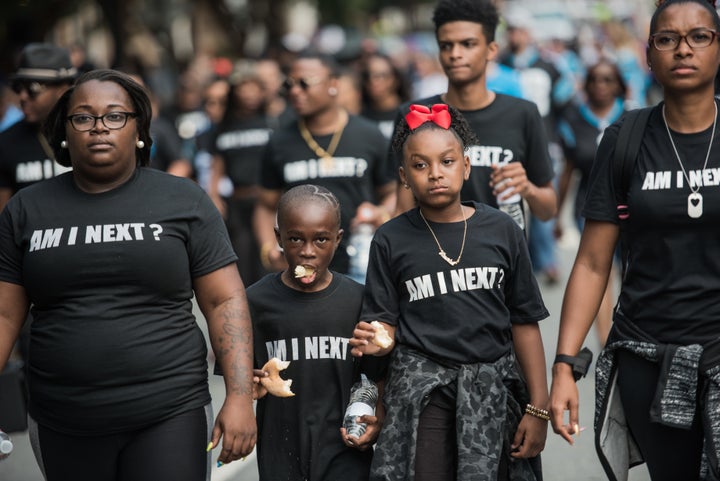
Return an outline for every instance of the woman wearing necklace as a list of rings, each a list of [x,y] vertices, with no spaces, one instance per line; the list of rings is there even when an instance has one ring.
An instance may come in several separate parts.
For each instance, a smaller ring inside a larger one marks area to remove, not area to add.
[[[610,480],[624,479],[629,467],[645,461],[652,480],[679,480],[718,479],[718,447],[720,440],[718,395],[720,362],[720,304],[717,300],[720,293],[720,191],[717,180],[720,143],[716,139],[718,110],[714,96],[714,80],[720,64],[719,20],[714,3],[703,0],[670,0],[660,3],[651,20],[647,51],[648,63],[664,91],[664,102],[652,108],[626,192],[628,217],[621,228],[617,217],[613,177],[612,160],[622,119],[607,129],[599,147],[584,210],[586,221],[579,250],[565,293],[551,395],[553,429],[570,443],[579,428],[578,397],[571,367],[595,316],[604,291],[618,238],[630,246],[612,330],[597,365],[595,432],[600,459]],[[569,424],[562,418],[569,409]],[[623,458],[611,455],[623,451]]]
[[[298,185],[311,183],[325,187],[339,197],[342,213],[342,228],[346,234],[331,264],[333,271],[348,273],[347,233],[357,223],[368,223],[376,227],[389,218],[395,208],[396,170],[390,166],[386,157],[387,141],[373,123],[366,119],[349,114],[337,103],[338,87],[338,68],[333,59],[322,55],[304,54],[294,61],[284,85],[284,90],[298,118],[295,122],[279,128],[270,139],[265,152],[261,173],[261,187],[255,212],[255,232],[261,247],[261,258],[267,267],[278,271],[284,264],[284,259],[277,247],[274,230],[277,205],[282,192]]]
[[[387,413],[374,456],[371,479],[421,480],[537,480],[530,458],[537,456],[544,446],[547,429],[547,389],[544,352],[538,322],[548,316],[534,276],[523,231],[510,217],[485,204],[460,201],[461,188],[471,172],[469,158],[464,154],[465,146],[475,139],[461,113],[445,104],[435,104],[430,108],[415,104],[396,130],[392,146],[403,158],[399,171],[402,184],[414,194],[418,206],[390,220],[378,229],[372,243],[361,319],[350,342],[354,356],[392,354],[383,402]],[[379,321],[395,341],[383,349],[373,342],[376,330],[370,321]]]

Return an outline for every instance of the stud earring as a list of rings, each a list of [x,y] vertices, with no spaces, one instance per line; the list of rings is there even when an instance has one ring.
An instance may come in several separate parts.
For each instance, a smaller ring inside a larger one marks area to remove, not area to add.
[[[410,187],[408,183],[405,183],[403,184],[404,188],[409,189]]]
[[[333,87],[329,87],[328,91],[329,95],[334,96],[335,96],[339,93],[338,92],[337,88]]]
[[[62,140],[64,141],[61,141],[60,146],[61,148],[66,149],[68,148],[68,142],[66,140]]]
[[[137,148],[139,149],[143,149],[145,145],[145,144],[142,140],[138,140],[136,143]]]

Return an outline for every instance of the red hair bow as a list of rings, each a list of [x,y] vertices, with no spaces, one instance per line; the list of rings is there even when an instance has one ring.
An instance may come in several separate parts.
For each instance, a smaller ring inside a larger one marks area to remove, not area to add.
[[[410,111],[406,114],[405,119],[410,129],[414,130],[426,122],[432,122],[446,130],[450,127],[452,120],[447,104],[434,104],[430,109],[426,106],[417,104],[410,105]]]

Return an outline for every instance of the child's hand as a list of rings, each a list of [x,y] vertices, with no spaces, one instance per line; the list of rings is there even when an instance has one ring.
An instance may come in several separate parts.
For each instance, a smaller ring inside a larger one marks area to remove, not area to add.
[[[259,399],[263,397],[267,394],[267,390],[260,382],[260,378],[267,377],[269,373],[260,369],[253,369],[253,399],[255,400]]]
[[[395,327],[384,323],[381,323],[387,332],[389,336],[393,341],[387,348],[382,348],[373,342],[375,335],[375,329],[369,322],[361,321],[356,326],[353,332],[353,336],[348,342],[352,346],[351,353],[353,356],[360,357],[364,355],[372,355],[381,356],[390,352],[394,346],[394,337]]]
[[[349,435],[344,427],[340,428],[342,438],[344,443],[348,446],[359,450],[364,451],[372,447],[375,443],[381,430],[382,423],[377,416],[364,415],[357,418],[358,422],[366,423],[367,425],[365,433],[359,438]]]
[[[548,421],[536,417],[526,413],[522,418],[519,424],[511,446],[511,456],[515,458],[531,458],[537,456],[544,448],[547,435]]]

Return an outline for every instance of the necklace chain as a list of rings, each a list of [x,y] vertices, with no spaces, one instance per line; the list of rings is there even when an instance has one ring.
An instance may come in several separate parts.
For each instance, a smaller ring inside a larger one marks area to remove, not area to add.
[[[462,242],[460,252],[456,260],[451,259],[446,253],[442,247],[437,237],[424,216],[421,209],[419,209],[419,213],[421,217],[425,223],[436,243],[439,249],[438,255],[448,263],[452,266],[456,265],[460,262],[464,249],[466,239],[467,227],[467,219],[464,212],[462,204],[460,206],[464,224],[464,229]]]
[[[334,132],[327,149],[323,149],[315,140],[306,125],[304,119],[299,119],[298,126],[302,137],[310,149],[320,158],[332,158],[337,148],[347,122],[343,122],[339,129]]]
[[[693,188],[687,173],[682,162],[674,142],[666,119],[665,110],[665,105],[662,106],[662,115],[663,119],[669,139],[677,160],[679,164],[690,189],[693,194],[697,194],[700,188],[700,184],[699,184]],[[706,168],[711,151],[714,139],[716,124],[717,124],[718,110],[717,104],[714,100],[713,102],[715,109],[715,114],[712,128],[710,141],[703,166],[703,172]]]

